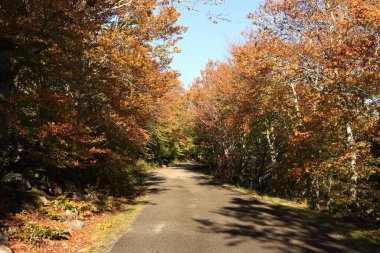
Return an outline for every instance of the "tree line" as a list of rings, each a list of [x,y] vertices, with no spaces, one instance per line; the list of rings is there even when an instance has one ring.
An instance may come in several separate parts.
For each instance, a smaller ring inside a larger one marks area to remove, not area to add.
[[[221,62],[210,61],[191,87],[188,94],[193,118],[194,140],[197,147],[197,156],[223,181],[237,184],[270,194],[292,198],[307,199],[311,207],[336,212],[356,213],[364,217],[380,218],[380,123],[379,119],[380,71],[380,2],[371,0],[277,0],[267,0],[258,11],[249,15],[253,28],[245,34],[246,42],[231,47],[229,59]]]
[[[133,170],[135,162],[145,154],[145,143],[158,122],[167,93],[179,85],[177,72],[170,69],[169,64],[174,53],[178,51],[175,45],[186,28],[175,24],[180,15],[170,1],[142,0],[62,0],[58,1],[44,0],[1,0],[0,6],[0,177],[10,172],[23,174],[35,186],[53,194],[64,186],[64,182],[68,180],[82,186],[92,186],[118,193],[128,192],[132,179],[129,171]]]

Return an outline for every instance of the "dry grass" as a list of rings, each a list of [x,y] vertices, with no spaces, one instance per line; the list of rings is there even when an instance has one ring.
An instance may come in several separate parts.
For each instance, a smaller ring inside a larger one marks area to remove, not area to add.
[[[361,252],[380,253],[380,227],[373,224],[368,224],[354,220],[356,218],[348,217],[344,217],[314,210],[309,209],[308,204],[304,201],[295,201],[266,195],[258,193],[256,191],[229,184],[223,184],[223,186],[252,196],[252,197],[269,204],[283,206],[304,216],[311,221],[312,221],[321,226],[326,227],[339,234],[342,239],[348,241],[357,246],[357,247]],[[219,182],[212,175],[206,174],[202,174],[211,181]]]
[[[110,206],[101,212],[88,214],[80,218],[84,225],[82,229],[69,228],[63,221],[54,219],[47,215],[41,211],[47,209],[58,217],[64,217],[65,213],[59,212],[51,206],[46,206],[42,208],[26,210],[12,215],[6,220],[4,225],[9,228],[8,231],[14,231],[14,235],[7,233],[10,238],[9,245],[12,250],[17,253],[31,252],[38,253],[48,253],[52,252],[59,253],[68,253],[105,252],[126,230],[142,207],[143,196],[138,198],[133,200],[125,198],[118,198],[114,200],[117,205]],[[29,226],[45,227],[49,227],[55,230],[60,229],[63,231],[70,231],[70,234],[65,238],[58,240],[52,240],[48,238],[37,238],[33,239],[29,237],[29,232],[24,228]]]
[[[123,212],[109,216],[105,218],[104,222],[97,225],[96,229],[93,230],[91,239],[95,242],[97,242],[91,249],[89,252],[97,253],[108,252],[117,241],[124,235],[128,228],[133,222],[144,206],[142,204],[146,196],[139,198],[135,204]]]

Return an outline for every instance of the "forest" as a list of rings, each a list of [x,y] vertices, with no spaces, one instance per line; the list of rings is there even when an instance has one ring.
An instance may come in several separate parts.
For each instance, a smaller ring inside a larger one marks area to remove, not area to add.
[[[134,186],[143,179],[146,164],[165,165],[184,159],[195,160],[203,164],[207,171],[223,182],[240,186],[273,196],[307,201],[310,208],[333,213],[341,213],[373,222],[380,222],[380,5],[377,0],[266,0],[258,11],[250,14],[251,28],[244,34],[245,42],[231,46],[228,59],[221,61],[210,60],[187,91],[178,80],[180,73],[169,66],[173,56],[180,51],[175,45],[186,33],[186,27],[176,24],[180,14],[176,7],[182,1],[136,0],[12,0],[0,0],[0,221],[9,219],[26,209],[34,209],[47,199],[57,207],[77,203],[70,200],[76,192],[102,194],[115,197],[132,196],[135,192]],[[82,211],[98,212],[96,201]],[[40,237],[51,239],[58,235],[46,230]],[[34,239],[16,233],[14,238]],[[37,228],[24,225],[24,230]]]

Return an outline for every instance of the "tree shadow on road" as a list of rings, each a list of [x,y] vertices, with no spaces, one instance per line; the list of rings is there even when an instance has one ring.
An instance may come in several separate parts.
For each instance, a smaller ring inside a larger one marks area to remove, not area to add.
[[[233,247],[252,239],[258,241],[266,248],[273,250],[275,252],[300,252],[304,253],[309,252],[348,252],[341,245],[342,243],[333,238],[333,232],[312,222],[307,220],[301,215],[281,206],[273,205],[254,199],[248,199],[245,197],[236,197],[231,200],[230,205],[224,207],[214,212],[220,215],[224,216],[225,223],[218,223],[205,219],[194,219],[199,223],[199,227],[203,232],[210,233],[221,233],[226,235],[226,245]]]
[[[148,181],[147,179],[144,183],[144,188],[147,194],[156,194],[171,190],[166,187],[162,186],[166,181],[166,179],[162,176],[159,175],[155,173],[149,176]]]
[[[205,219],[194,219],[199,225],[199,229],[203,232],[224,234],[227,246],[233,247],[252,239],[261,243],[263,247],[276,252],[300,252],[304,253],[309,252],[347,252],[346,248],[355,249],[355,245],[345,240],[341,236],[330,229],[320,225],[303,215],[290,208],[264,202],[222,185],[218,182],[210,179],[206,176],[196,173],[193,177],[197,182],[197,184],[212,190],[228,190],[233,197],[228,205],[215,210],[214,213],[223,216],[224,223],[220,223]],[[195,167],[191,165],[185,166],[181,165],[177,167],[190,171],[195,172],[202,170],[202,167]],[[361,249],[360,252],[366,252]]]

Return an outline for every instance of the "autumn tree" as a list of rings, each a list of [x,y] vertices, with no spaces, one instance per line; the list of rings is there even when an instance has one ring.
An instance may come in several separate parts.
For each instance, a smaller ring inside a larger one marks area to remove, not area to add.
[[[185,28],[174,25],[179,15],[173,6],[160,1],[149,0],[129,1],[125,0],[111,1],[82,1],[64,0],[54,1],[2,1],[0,6],[1,82],[1,153],[2,173],[9,171],[18,171],[31,178],[38,174],[37,183],[41,183],[53,192],[54,184],[62,185],[67,176],[83,186],[88,183],[106,186],[115,191],[128,191],[128,187],[122,187],[131,180],[121,176],[134,161],[143,154],[148,135],[148,130],[156,123],[161,110],[159,99],[176,85],[177,74],[168,68],[172,55],[177,50],[174,46]],[[112,182],[121,184],[119,188],[112,187]]]
[[[234,74],[230,77],[222,67],[212,68],[206,67],[205,72],[195,84],[192,92],[198,94],[195,99],[195,109],[199,115],[197,136],[202,139],[201,149],[208,150],[210,146],[218,147],[231,146],[237,150],[228,167],[222,165],[231,152],[208,152],[209,156],[203,156],[206,161],[215,161],[212,166],[220,177],[266,192],[291,197],[307,198],[312,207],[334,210],[360,211],[364,215],[376,215],[378,195],[374,181],[379,173],[376,137],[372,134],[378,129],[379,61],[379,4],[375,1],[306,1],[300,0],[282,1],[268,0],[257,12],[250,15],[255,27],[248,35],[244,45],[233,47],[227,64]],[[225,134],[219,135],[220,125],[223,125]],[[218,87],[215,93],[209,87]],[[212,74],[222,78],[211,78]],[[226,111],[231,113],[225,118]],[[209,127],[206,131],[202,124]],[[229,139],[229,134],[235,138]]]

